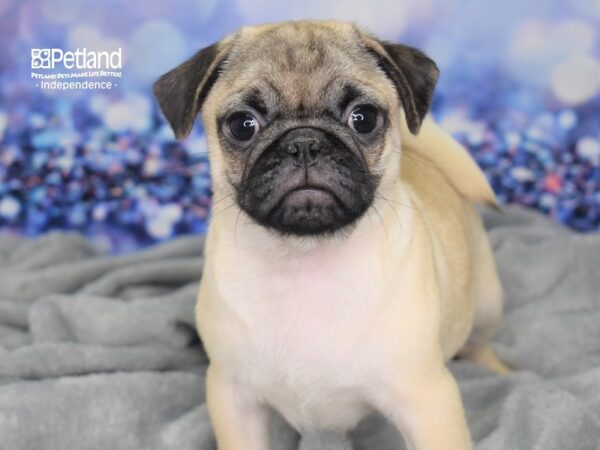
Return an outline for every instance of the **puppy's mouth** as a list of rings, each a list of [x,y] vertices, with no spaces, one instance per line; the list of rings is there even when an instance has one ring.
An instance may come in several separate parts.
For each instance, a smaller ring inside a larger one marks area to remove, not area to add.
[[[271,226],[287,234],[308,235],[322,234],[332,231],[345,221],[344,218],[350,213],[345,205],[331,190],[315,186],[306,185],[291,190],[282,196],[281,200],[271,209],[267,219]],[[337,227],[332,227],[336,223]]]
[[[280,201],[276,206],[276,208],[285,203],[288,206],[309,207],[313,204],[328,203],[332,200],[339,201],[333,192],[325,188],[318,187],[316,186],[307,185],[290,190]]]

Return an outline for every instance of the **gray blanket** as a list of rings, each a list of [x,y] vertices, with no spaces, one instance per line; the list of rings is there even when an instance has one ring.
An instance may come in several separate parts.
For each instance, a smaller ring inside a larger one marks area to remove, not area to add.
[[[183,237],[139,253],[107,257],[77,234],[53,233],[34,240],[5,235],[0,237],[0,450],[138,450],[207,450],[215,447],[204,401],[204,371],[207,361],[194,329],[193,305],[202,267],[202,236]],[[460,383],[469,423],[478,450],[600,450],[600,235],[577,235],[531,212],[510,207],[505,214],[485,213],[506,294],[505,321],[494,345],[503,359],[518,370],[504,379],[464,360],[450,363]],[[349,436],[326,434],[299,436],[278,416],[272,415],[272,449],[332,450],[337,449],[393,450],[405,448],[395,430],[379,415],[368,416]]]

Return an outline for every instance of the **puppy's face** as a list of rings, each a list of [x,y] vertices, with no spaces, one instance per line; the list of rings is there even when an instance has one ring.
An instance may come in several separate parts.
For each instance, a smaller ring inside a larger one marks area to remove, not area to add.
[[[155,82],[155,93],[163,111],[179,137],[188,134],[196,114],[201,111],[209,146],[214,192],[219,196],[233,195],[238,206],[259,224],[284,234],[314,235],[331,233],[355,223],[370,207],[379,188],[398,174],[400,142],[399,138],[400,112],[403,108],[410,131],[416,132],[428,108],[438,71],[432,61],[414,49],[380,42],[350,24],[335,22],[287,22],[282,24],[247,28],[202,51]]]

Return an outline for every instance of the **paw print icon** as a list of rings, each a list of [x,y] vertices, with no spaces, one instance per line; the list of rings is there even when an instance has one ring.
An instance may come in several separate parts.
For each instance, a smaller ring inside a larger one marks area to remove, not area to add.
[[[51,53],[50,49],[35,49],[31,48],[31,69],[51,69],[51,59],[50,57]]]

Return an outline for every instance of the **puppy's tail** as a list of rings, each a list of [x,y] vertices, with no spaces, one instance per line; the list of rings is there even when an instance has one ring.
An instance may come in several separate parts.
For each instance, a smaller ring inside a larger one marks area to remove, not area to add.
[[[424,121],[418,135],[412,135],[402,119],[402,150],[409,158],[424,161],[440,170],[458,192],[465,198],[475,203],[485,204],[497,211],[501,211],[495,195],[485,175],[465,148],[431,119],[427,117]]]

